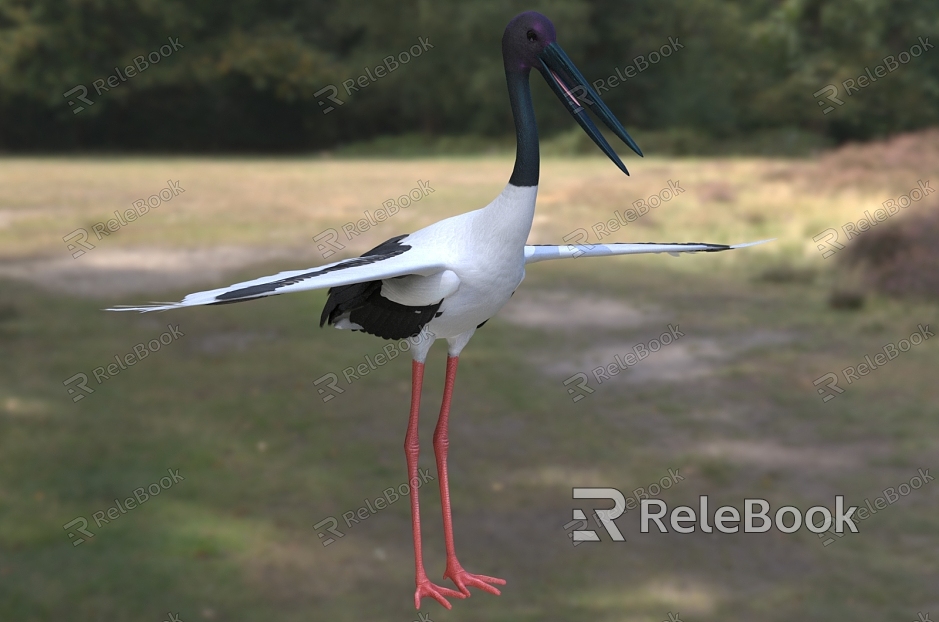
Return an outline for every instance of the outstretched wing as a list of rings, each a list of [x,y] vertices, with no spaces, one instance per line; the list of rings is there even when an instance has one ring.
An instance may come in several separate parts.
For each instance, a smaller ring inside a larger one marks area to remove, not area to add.
[[[287,271],[218,289],[189,294],[182,301],[174,303],[155,303],[139,306],[121,306],[106,309],[110,311],[159,311],[183,307],[232,303],[286,293],[334,287],[410,275],[428,276],[444,270],[446,266],[439,257],[434,258],[405,244],[398,244],[389,252],[352,258],[306,270]]]
[[[654,253],[668,253],[676,256],[680,253],[709,252],[716,252],[747,247],[765,243],[773,240],[764,240],[755,242],[735,245],[700,243],[632,243],[598,244],[576,244],[559,246],[547,245],[525,245],[525,264],[555,259]]]

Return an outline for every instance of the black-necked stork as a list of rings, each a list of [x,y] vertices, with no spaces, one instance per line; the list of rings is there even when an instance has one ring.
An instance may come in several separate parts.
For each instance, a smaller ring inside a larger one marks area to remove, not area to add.
[[[529,82],[530,70],[537,69],[591,139],[627,175],[627,169],[586,113],[587,107],[638,155],[643,155],[631,137],[557,43],[554,25],[538,12],[524,12],[510,21],[501,40],[504,65],[517,139],[515,168],[504,191],[486,207],[437,222],[412,234],[396,236],[362,255],[311,269],[284,272],[218,289],[187,295],[181,302],[109,309],[153,311],[200,305],[228,304],[291,292],[330,288],[319,324],[366,332],[389,340],[415,336],[423,330],[430,336],[413,347],[411,407],[404,448],[410,482],[418,478],[418,422],[424,363],[435,338],[447,339],[448,354],[443,401],[433,440],[441,494],[447,563],[444,578],[450,578],[460,591],[433,584],[427,577],[422,560],[418,488],[411,486],[411,504],[416,573],[415,607],[419,608],[422,597],[432,597],[449,609],[447,597],[468,598],[470,586],[500,595],[494,584],[505,585],[505,580],[466,572],[455,554],[447,468],[449,414],[459,355],[476,331],[505,305],[524,278],[527,263],[581,256],[722,251],[743,246],[697,243],[596,244],[588,247],[525,245],[533,222],[539,177],[539,144]]]

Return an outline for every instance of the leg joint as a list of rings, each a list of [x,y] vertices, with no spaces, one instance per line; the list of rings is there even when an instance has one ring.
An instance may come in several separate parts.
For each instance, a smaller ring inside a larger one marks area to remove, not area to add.
[[[436,450],[443,449],[445,450],[449,448],[449,441],[448,434],[444,431],[438,431],[434,435],[433,440],[433,444]]]

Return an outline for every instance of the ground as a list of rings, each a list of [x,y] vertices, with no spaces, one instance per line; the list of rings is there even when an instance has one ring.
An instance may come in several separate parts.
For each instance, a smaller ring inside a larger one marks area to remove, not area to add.
[[[410,367],[402,344],[316,326],[326,292],[309,292],[243,304],[143,315],[105,314],[103,306],[178,299],[188,292],[357,254],[395,235],[488,203],[505,185],[510,158],[428,160],[252,159],[4,159],[0,177],[0,619],[9,620],[195,620],[413,620],[413,567],[408,504],[401,498],[354,524],[342,518],[405,483],[404,440]],[[861,310],[833,310],[827,301],[843,277],[812,241],[824,229],[857,220],[936,172],[934,133],[797,160],[631,158],[629,179],[604,159],[546,159],[531,242],[556,243],[580,228],[596,243],[594,225],[675,183],[685,191],[601,241],[736,242],[778,238],[760,247],[720,254],[581,259],[533,265],[514,300],[476,335],[461,359],[452,417],[450,465],[457,550],[466,569],[507,579],[501,598],[477,592],[448,612],[426,599],[421,610],[433,620],[647,621],[822,620],[916,620],[918,612],[939,614],[939,485],[931,481],[860,523],[860,532],[828,541],[803,529],[793,534],[640,534],[637,509],[616,520],[627,541],[571,545],[571,509],[604,506],[572,499],[572,486],[613,486],[628,494],[677,472],[682,479],[659,494],[667,503],[697,505],[698,495],[741,508],[746,497],[765,497],[772,505],[833,506],[835,494],[861,506],[926,469],[939,474],[935,385],[939,348],[934,337],[848,385],[826,403],[814,380],[862,362],[925,325],[939,327],[935,303],[898,301],[870,294]],[[445,353],[439,345],[429,357],[423,405],[421,466],[436,478],[430,443],[442,389]],[[422,488],[425,562],[434,580],[444,571],[437,479]],[[166,187],[169,179],[185,191],[98,241],[92,227]],[[592,371],[671,329],[684,335],[623,373],[605,380]],[[418,187],[421,180],[434,191],[349,240],[341,228]],[[106,511],[169,472],[181,477],[134,509]],[[311,239],[332,226],[342,247],[326,260]],[[75,259],[62,240],[83,227],[93,247]],[[581,371],[593,392],[575,402],[564,381]],[[92,371],[117,357],[135,363],[97,383]],[[85,517],[91,537],[68,536],[74,518]],[[63,384],[77,373],[86,373],[91,394]],[[165,333],[167,341],[138,362],[133,354]],[[342,393],[315,383],[332,372]],[[396,359],[373,365],[384,346]],[[342,536],[327,533],[331,516]]]

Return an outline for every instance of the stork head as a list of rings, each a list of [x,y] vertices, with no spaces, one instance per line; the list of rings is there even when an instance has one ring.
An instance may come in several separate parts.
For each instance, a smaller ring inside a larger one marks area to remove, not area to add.
[[[502,41],[503,60],[506,72],[528,72],[533,68],[538,70],[584,131],[621,170],[628,175],[628,171],[600,131],[586,113],[589,108],[607,127],[639,156],[643,155],[639,147],[562,49],[557,42],[555,27],[547,17],[533,10],[518,15],[510,21],[505,30]]]
[[[549,44],[556,43],[556,33],[554,25],[548,18],[541,14],[533,11],[527,11],[518,15],[510,21],[505,30],[502,41],[503,60],[506,70],[519,72],[528,71],[533,68],[538,68],[540,63],[539,56]]]

